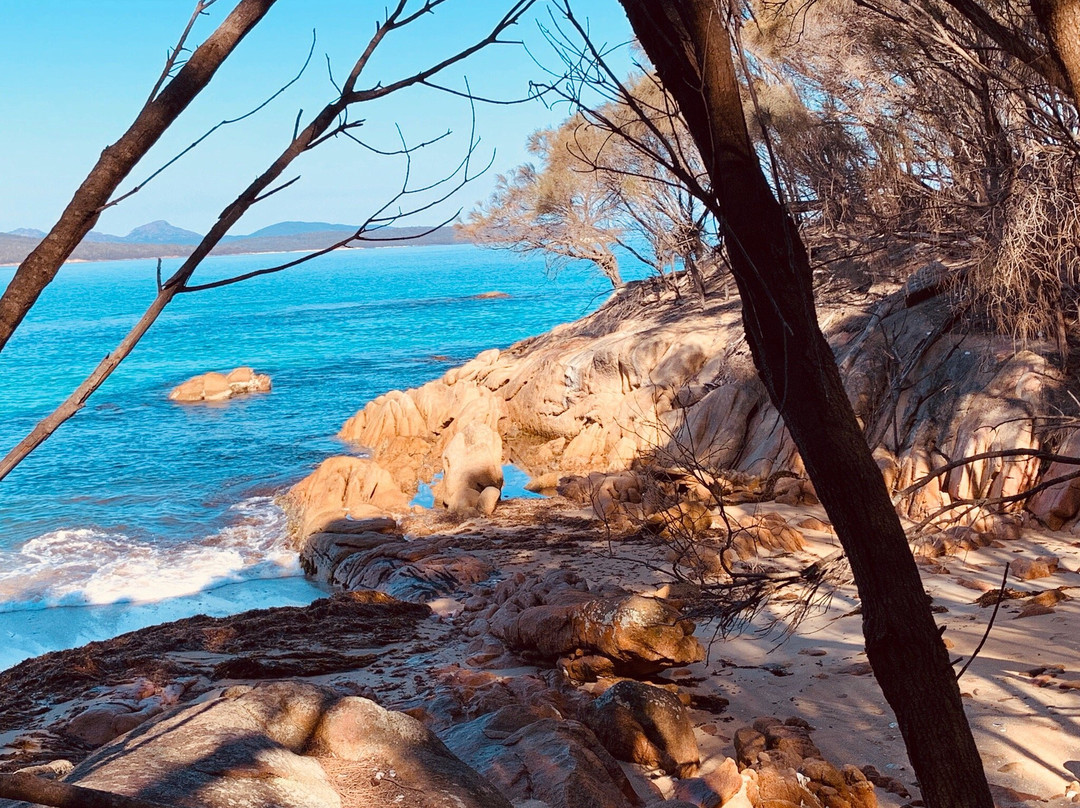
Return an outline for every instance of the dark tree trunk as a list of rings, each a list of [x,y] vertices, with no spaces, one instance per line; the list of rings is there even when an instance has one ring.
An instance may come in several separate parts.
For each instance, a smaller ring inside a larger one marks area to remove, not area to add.
[[[1056,61],[1068,78],[1067,90],[1071,90],[1073,102],[1080,110],[1080,0],[1031,0],[1031,6],[1041,29],[1046,37]]]
[[[843,387],[835,359],[817,324],[808,257],[793,223],[771,192],[748,138],[727,32],[714,0],[621,0],[639,39],[680,108],[706,164],[716,196],[709,204],[722,223],[732,270],[742,298],[744,326],[758,371],[794,440],[849,559],[860,594],[867,653],[883,693],[894,710],[926,802],[930,808],[992,808],[993,801],[963,709],[960,692],[902,528]]]
[[[979,0],[945,0],[970,23],[991,39],[998,47],[1042,76],[1048,83],[1069,94],[1076,100],[1075,73],[1071,78],[1053,49],[1057,45],[1053,34],[1044,30],[1049,40],[1051,51],[1040,51],[1028,41],[1022,30],[1002,24],[989,12]],[[1045,8],[1076,6],[1076,0],[1031,0],[1037,17],[1039,15],[1038,3],[1043,3]]]
[[[220,66],[245,36],[264,16],[276,0],[242,0],[212,35],[194,51],[176,74],[155,97],[148,101],[130,127],[117,142],[103,150],[97,163],[83,182],[53,228],[20,265],[0,299],[0,352],[48,283],[54,279],[59,269],[90,230],[119,185],[180,114],[209,82]]]

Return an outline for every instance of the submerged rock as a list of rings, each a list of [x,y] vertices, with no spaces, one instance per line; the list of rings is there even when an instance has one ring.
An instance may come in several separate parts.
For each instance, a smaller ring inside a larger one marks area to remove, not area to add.
[[[271,388],[271,380],[268,375],[255,373],[250,367],[239,367],[226,374],[212,372],[191,378],[174,388],[168,396],[170,400],[185,403],[206,402],[210,403],[226,401],[236,396],[262,392],[269,392]]]

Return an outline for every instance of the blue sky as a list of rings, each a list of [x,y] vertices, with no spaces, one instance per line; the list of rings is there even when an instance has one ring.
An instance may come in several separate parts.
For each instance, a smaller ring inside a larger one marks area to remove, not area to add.
[[[49,228],[104,147],[115,140],[130,124],[161,70],[167,52],[192,12],[194,0],[0,0],[0,233],[19,227]],[[221,210],[286,145],[299,109],[308,117],[333,97],[325,63],[327,54],[336,73],[347,72],[383,14],[384,3],[361,0],[280,0],[121,189],[144,177],[221,120],[245,113],[298,73],[316,32],[315,56],[304,76],[271,106],[250,119],[222,129],[140,193],[104,214],[96,229],[121,234],[156,218],[203,233]],[[295,219],[355,223],[383,202],[400,183],[401,162],[374,156],[343,138],[304,155],[294,166],[302,181],[252,209],[233,232],[249,232],[276,221]],[[466,101],[419,88],[355,110],[367,123],[360,134],[375,145],[394,147],[397,124],[410,142],[425,140],[450,128],[454,135],[414,160],[414,175],[433,177],[459,160],[468,135],[470,113]],[[434,14],[386,39],[369,67],[368,82],[392,80],[448,55],[489,29],[511,0],[447,0]],[[524,143],[528,133],[566,116],[566,107],[549,110],[536,101],[516,106],[478,106],[477,123],[482,155],[497,151],[494,169],[447,204],[415,221],[424,225],[488,195],[496,174],[525,160]],[[541,71],[525,51],[513,46],[499,46],[449,71],[444,80],[461,88],[466,75],[475,93],[498,97],[521,97]],[[588,20],[596,41],[612,44],[628,41],[631,32],[617,0],[574,0],[575,14]],[[536,24],[547,19],[548,7],[542,1],[514,32],[544,64],[557,64]],[[196,27],[192,42],[201,41],[235,5],[235,0],[219,0]]]

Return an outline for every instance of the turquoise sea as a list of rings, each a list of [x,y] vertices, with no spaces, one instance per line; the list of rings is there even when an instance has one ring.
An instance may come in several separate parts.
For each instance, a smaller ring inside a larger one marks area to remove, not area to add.
[[[89,404],[0,484],[0,670],[29,656],[196,613],[225,614],[249,608],[308,602],[322,593],[302,578],[294,553],[286,545],[284,519],[272,496],[301,478],[329,454],[354,451],[334,438],[342,423],[365,403],[386,390],[423,384],[489,347],[502,347],[594,310],[611,288],[585,266],[572,266],[549,279],[542,261],[466,245],[392,247],[338,252],[282,273],[178,298]],[[67,264],[0,357],[0,447],[5,453],[64,397],[123,336],[155,295],[155,268],[152,260]],[[190,376],[242,365],[272,375],[273,392],[214,406],[177,405],[167,400],[168,390]],[[284,256],[253,255],[213,258],[204,265],[199,280],[228,276],[280,262]],[[477,299],[477,294],[501,291],[509,298]],[[0,283],[6,284],[14,270],[0,267]]]

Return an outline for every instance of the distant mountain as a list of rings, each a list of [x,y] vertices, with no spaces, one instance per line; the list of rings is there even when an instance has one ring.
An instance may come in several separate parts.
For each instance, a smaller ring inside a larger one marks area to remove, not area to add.
[[[1,235],[7,235],[24,237],[41,239],[47,234],[43,231],[31,228],[19,228]]]
[[[126,243],[125,239],[126,238],[91,230],[84,239],[84,242],[101,243],[108,243],[121,244]]]
[[[166,221],[155,221],[137,228],[124,237],[92,231],[72,254],[72,259],[89,261],[143,258],[173,258],[187,256],[202,237],[192,231],[173,226]],[[356,230],[356,226],[318,222],[282,222],[261,229],[249,235],[227,237],[212,252],[217,255],[309,251],[321,250],[336,244]],[[428,233],[429,227],[388,227],[368,234],[369,240],[354,242],[350,247],[357,248],[391,245],[419,245],[450,244],[459,241],[453,227],[443,227]],[[24,228],[10,233],[0,233],[0,265],[20,263],[44,236],[42,231]]]
[[[197,244],[202,240],[203,236],[195,232],[174,226],[163,220],[159,220],[134,228],[123,240],[125,243],[136,244]]]
[[[288,236],[305,234],[316,232],[355,232],[358,226],[320,222],[286,221],[262,228],[246,236],[239,236],[234,238],[246,238]]]

